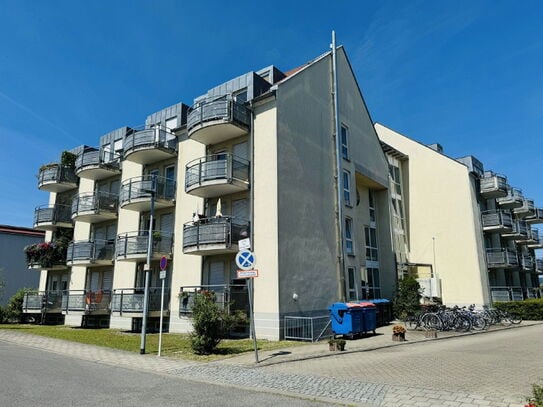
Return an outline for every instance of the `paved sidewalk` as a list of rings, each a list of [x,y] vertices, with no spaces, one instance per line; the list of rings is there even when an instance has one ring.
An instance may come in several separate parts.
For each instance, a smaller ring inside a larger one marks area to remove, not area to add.
[[[310,397],[332,403],[365,406],[438,406],[469,407],[485,405],[499,407],[523,407],[522,399],[465,392],[438,390],[431,387],[370,382],[366,379],[343,377],[307,368],[309,364],[320,360],[322,366],[344,369],[345,355],[353,354],[351,359],[373,350],[407,346],[427,341],[437,341],[426,337],[423,331],[407,331],[406,342],[392,342],[392,326],[377,328],[377,335],[348,341],[345,352],[330,352],[326,341],[259,353],[260,363],[256,364],[254,352],[220,361],[205,363],[133,353],[32,335],[11,330],[0,330],[0,341],[6,341],[99,363],[177,376],[186,379],[279,393]],[[488,331],[464,334],[450,333],[438,333],[438,341],[452,337],[480,335],[490,335],[497,330],[522,328],[542,324],[537,322],[525,322],[520,325],[506,328],[493,328]]]

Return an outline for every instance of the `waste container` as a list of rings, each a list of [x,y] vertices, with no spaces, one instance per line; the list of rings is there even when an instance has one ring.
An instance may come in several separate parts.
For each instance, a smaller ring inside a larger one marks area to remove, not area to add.
[[[376,308],[375,304],[369,303],[343,303],[340,302],[332,304],[329,308],[330,316],[334,335],[342,335],[353,336],[370,331],[375,333],[376,323],[375,316]]]
[[[368,301],[375,304],[377,309],[376,312],[376,324],[378,327],[387,325],[393,320],[392,315],[392,304],[390,300],[386,299],[373,299]]]

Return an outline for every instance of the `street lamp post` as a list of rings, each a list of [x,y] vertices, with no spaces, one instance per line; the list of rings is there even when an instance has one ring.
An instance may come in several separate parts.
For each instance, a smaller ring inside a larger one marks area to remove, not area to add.
[[[153,232],[154,210],[156,187],[156,175],[152,174],[151,177],[151,188],[145,192],[150,192],[151,196],[150,217],[148,236],[147,259],[146,257],[145,274],[144,299],[143,305],[142,326],[141,332],[140,354],[145,354],[146,342],[147,321],[149,302],[149,284],[151,268],[151,262],[153,243]]]

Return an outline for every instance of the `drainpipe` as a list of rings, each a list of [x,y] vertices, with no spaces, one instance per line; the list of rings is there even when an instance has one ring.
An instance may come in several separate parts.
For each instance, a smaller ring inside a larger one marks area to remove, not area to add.
[[[334,130],[336,157],[335,179],[337,191],[336,202],[336,229],[338,245],[337,248],[338,253],[337,264],[337,272],[339,284],[338,291],[338,296],[340,301],[345,301],[346,295],[344,264],[345,253],[344,248],[343,213],[342,189],[340,179],[342,173],[341,156],[341,143],[339,131],[340,127],[339,113],[338,90],[337,64],[335,31],[332,31],[332,42],[331,46],[332,52],[332,85],[334,125]]]

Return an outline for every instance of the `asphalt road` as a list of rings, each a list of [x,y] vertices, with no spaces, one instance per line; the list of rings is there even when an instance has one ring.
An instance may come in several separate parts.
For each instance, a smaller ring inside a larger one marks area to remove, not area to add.
[[[195,382],[177,377],[117,367],[105,364],[91,362],[0,341],[0,407],[94,406],[120,407],[147,406],[271,406],[308,406],[317,407],[331,405],[323,403],[287,396],[213,384]]]

